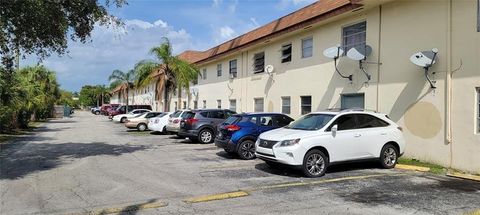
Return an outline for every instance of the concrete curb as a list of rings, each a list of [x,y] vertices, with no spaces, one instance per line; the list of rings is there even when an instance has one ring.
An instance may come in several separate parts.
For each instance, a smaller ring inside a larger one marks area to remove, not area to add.
[[[431,168],[425,167],[410,165],[401,164],[397,164],[395,167],[397,169],[408,170],[424,172],[429,172]]]
[[[450,177],[460,178],[462,179],[471,180],[475,181],[480,182],[480,176],[473,175],[460,173],[458,172],[453,172],[445,174]],[[478,212],[480,215],[480,210]]]

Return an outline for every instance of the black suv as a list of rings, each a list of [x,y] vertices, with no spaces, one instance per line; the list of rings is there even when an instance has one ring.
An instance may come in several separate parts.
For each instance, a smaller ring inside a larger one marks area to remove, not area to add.
[[[197,140],[201,143],[212,143],[216,135],[217,129],[217,125],[221,123],[226,119],[232,115],[237,113],[227,109],[198,109],[187,112],[182,119],[180,123],[180,130],[178,134],[180,136],[188,137],[192,140]]]

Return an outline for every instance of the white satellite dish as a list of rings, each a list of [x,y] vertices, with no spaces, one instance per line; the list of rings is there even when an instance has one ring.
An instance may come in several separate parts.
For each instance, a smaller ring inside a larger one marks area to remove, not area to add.
[[[353,60],[357,60],[357,61],[361,60],[365,60],[371,53],[372,52],[372,48],[368,45],[358,45],[360,46],[352,47],[347,53],[347,57]]]
[[[274,66],[272,65],[266,65],[265,68],[266,73],[268,74],[272,74],[274,70]]]
[[[344,51],[340,46],[334,46],[336,47],[331,47],[324,50],[323,53],[323,54],[325,57],[333,59],[338,58],[343,55]]]
[[[195,96],[198,95],[198,89],[196,88],[190,88],[190,93]]]
[[[424,68],[424,73],[427,80],[430,84],[431,88],[436,88],[434,84],[435,84],[435,81],[431,81],[433,80],[429,77],[428,71],[431,66],[436,63],[436,57],[438,53],[438,48],[434,48],[430,51],[424,51],[418,52],[414,54],[410,57],[410,61],[414,64],[416,65]],[[432,73],[435,74],[435,72]]]
[[[418,52],[414,54],[410,57],[410,61],[414,64],[421,67],[425,67],[433,65],[436,62],[434,58],[438,52],[438,49],[435,48],[430,51],[424,51]]]

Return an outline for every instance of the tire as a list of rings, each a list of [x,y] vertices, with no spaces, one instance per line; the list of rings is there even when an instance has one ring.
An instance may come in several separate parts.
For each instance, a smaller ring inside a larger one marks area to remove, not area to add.
[[[166,128],[166,126],[164,126],[161,132],[163,134],[168,134]]]
[[[124,117],[120,119],[120,123],[124,123],[126,121],[126,117]]]
[[[100,111],[95,111],[95,115],[100,115]]]
[[[140,131],[145,131],[147,129],[147,125],[143,123],[141,123],[137,125],[137,130]]]
[[[255,158],[255,142],[251,140],[245,140],[241,142],[238,147],[237,152],[240,158],[244,160],[250,160]]]
[[[198,141],[203,144],[207,144],[213,142],[214,138],[214,133],[209,129],[202,129],[199,133],[197,139],[198,137]]]
[[[383,168],[390,169],[390,168],[394,168],[397,163],[398,159],[398,151],[395,146],[394,146],[391,144],[388,144],[384,145],[381,151],[380,158],[380,160],[379,160]]]
[[[304,158],[304,160],[302,166],[302,170],[305,175],[305,176],[313,178],[314,177],[319,177],[324,175],[326,171],[328,164],[328,158],[322,151],[315,149],[308,151]]]

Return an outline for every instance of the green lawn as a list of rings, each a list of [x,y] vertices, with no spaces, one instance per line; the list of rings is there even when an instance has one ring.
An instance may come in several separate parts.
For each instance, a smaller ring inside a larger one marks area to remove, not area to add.
[[[444,175],[447,173],[448,169],[445,167],[438,165],[420,161],[415,159],[400,158],[398,163],[401,164],[418,166],[431,168],[430,169],[430,172],[436,174],[440,174]]]

